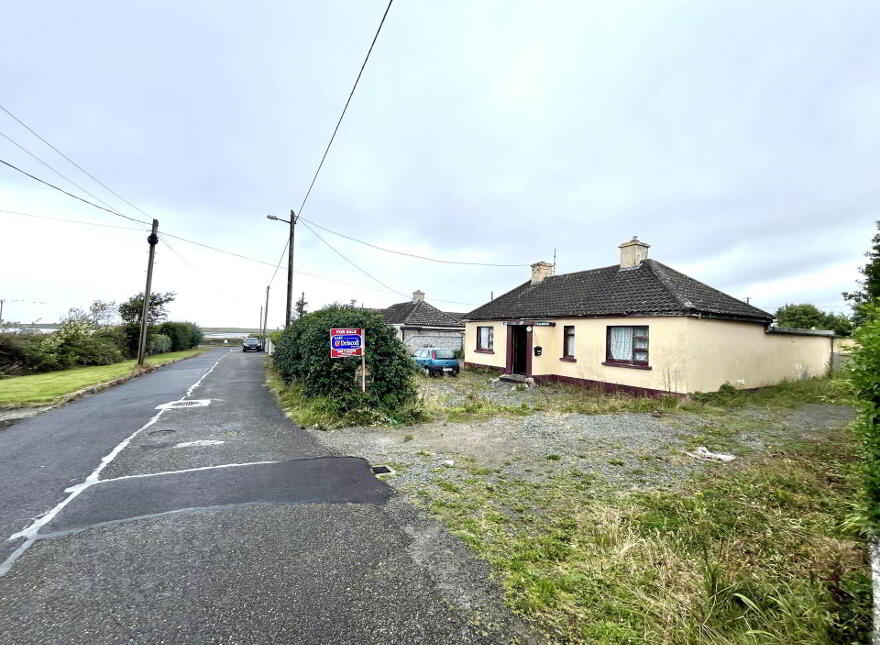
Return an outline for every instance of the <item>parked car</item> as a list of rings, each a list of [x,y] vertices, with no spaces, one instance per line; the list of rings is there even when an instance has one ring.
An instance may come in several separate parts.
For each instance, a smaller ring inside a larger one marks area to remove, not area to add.
[[[460,364],[453,351],[448,349],[434,348],[429,347],[417,350],[412,356],[418,366],[422,369],[426,377],[437,376],[444,374],[448,374],[452,376],[457,376],[460,369]]]
[[[243,352],[255,351],[258,352],[262,351],[262,344],[259,338],[246,338],[242,344],[243,348]]]

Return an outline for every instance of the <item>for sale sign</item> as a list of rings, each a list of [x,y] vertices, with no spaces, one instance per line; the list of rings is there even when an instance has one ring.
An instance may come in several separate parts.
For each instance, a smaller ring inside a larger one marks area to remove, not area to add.
[[[347,328],[333,328],[330,331],[331,344],[330,342],[331,358],[363,356],[364,348],[364,338],[363,329]]]

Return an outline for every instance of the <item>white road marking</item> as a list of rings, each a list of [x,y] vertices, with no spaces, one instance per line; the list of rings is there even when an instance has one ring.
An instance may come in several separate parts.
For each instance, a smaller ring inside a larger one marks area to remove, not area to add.
[[[281,463],[278,461],[270,460],[268,461],[262,461],[224,464],[213,466],[198,467],[173,471],[165,471],[154,473],[150,473],[120,476],[115,478],[99,480],[98,484],[110,483],[122,480],[141,478],[146,478],[160,476],[217,469]]]
[[[217,445],[221,445],[226,442],[222,440],[209,440],[197,440],[177,443],[173,448],[200,447],[213,446]]]
[[[101,473],[137,435],[157,422],[166,410],[162,409],[145,424],[121,442],[103,458],[98,466],[83,482],[65,490],[69,495],[57,505],[35,520],[23,530],[13,534],[6,541],[24,538],[24,542],[0,564],[0,577],[5,576],[15,562],[36,540],[38,531],[53,519],[74,499],[85,490],[100,481],[99,477]],[[196,383],[189,387],[184,398],[188,397],[216,367],[219,363],[229,352],[227,352],[218,359],[199,379]]]
[[[212,401],[212,399],[192,399],[190,400],[184,399],[173,401],[156,406],[156,410],[169,409],[181,409],[199,407],[207,407]],[[186,405],[181,405],[182,403],[186,403]]]

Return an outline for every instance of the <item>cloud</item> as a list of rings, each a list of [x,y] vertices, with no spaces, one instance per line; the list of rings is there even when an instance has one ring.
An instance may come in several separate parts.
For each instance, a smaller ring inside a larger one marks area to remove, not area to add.
[[[616,263],[618,244],[635,234],[652,244],[651,256],[767,309],[799,299],[843,309],[839,292],[851,288],[880,211],[875,150],[880,142],[880,48],[871,29],[880,15],[874,2],[848,2],[835,6],[768,3],[454,3],[395,3],[304,214],[330,228],[383,245],[437,257],[524,264],[558,255],[560,271],[573,271]],[[5,105],[95,175],[160,221],[160,229],[270,262],[278,262],[287,230],[264,215],[284,215],[301,201],[384,8],[384,2],[305,5],[165,2],[140,5],[109,3],[81,7],[20,4],[5,11],[8,29],[0,46]],[[8,316],[49,319],[95,298],[122,299],[142,289],[146,244],[140,234],[0,215],[1,296],[50,304],[17,304]],[[155,287],[179,292],[171,314],[209,325],[254,325],[273,269],[171,240],[175,252],[160,245]],[[445,308],[465,310],[525,280],[529,268],[488,269],[440,265],[388,255],[327,235],[326,239],[371,274],[405,295],[420,288]],[[404,298],[370,281],[301,227],[297,232],[295,268],[327,279],[297,273],[293,287],[315,307],[335,300],[381,307]],[[2,170],[0,177],[0,208],[125,225]],[[76,172],[2,114],[0,128],[69,174]],[[0,141],[0,157],[61,183],[23,153]],[[281,323],[285,299],[282,269],[270,292],[270,322]]]

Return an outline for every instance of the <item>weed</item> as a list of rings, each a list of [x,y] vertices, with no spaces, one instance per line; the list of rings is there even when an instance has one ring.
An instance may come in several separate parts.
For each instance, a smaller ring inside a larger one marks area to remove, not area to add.
[[[552,461],[558,461],[561,459],[560,455],[556,454],[550,454],[546,456],[546,459]]]
[[[782,453],[694,476],[683,489],[633,492],[613,489],[609,482],[576,470],[560,471],[537,483],[511,477],[493,482],[448,484],[434,490],[425,501],[428,508],[497,569],[509,606],[541,627],[554,643],[719,643],[728,645],[834,643],[869,643],[871,613],[870,571],[864,542],[842,528],[858,486],[858,453],[848,430],[840,430],[821,442],[793,443]]]

